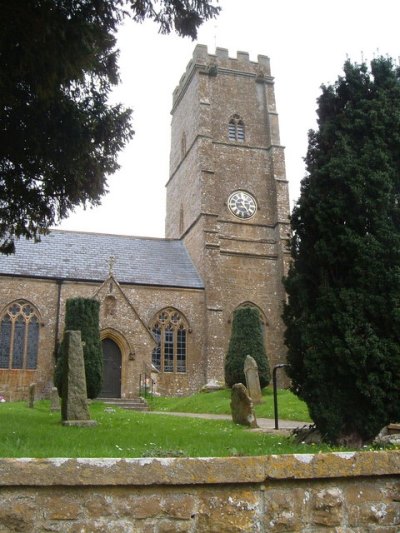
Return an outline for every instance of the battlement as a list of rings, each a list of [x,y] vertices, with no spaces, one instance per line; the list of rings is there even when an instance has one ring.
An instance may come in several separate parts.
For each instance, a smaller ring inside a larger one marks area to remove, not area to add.
[[[254,77],[259,81],[272,82],[269,57],[262,55],[257,55],[257,61],[251,61],[248,52],[238,51],[235,58],[229,57],[229,53],[228,49],[217,47],[214,54],[209,54],[207,46],[199,44],[194,49],[192,58],[187,65],[186,69],[173,93],[173,108],[175,106],[182,95],[196,70],[202,72],[211,76],[215,76],[219,73],[230,74],[237,74]]]

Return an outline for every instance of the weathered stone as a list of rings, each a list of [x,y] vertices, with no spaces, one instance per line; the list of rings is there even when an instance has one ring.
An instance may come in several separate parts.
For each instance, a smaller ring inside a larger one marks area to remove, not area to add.
[[[189,495],[183,494],[171,494],[164,497],[161,502],[161,509],[170,517],[177,519],[182,519],[189,520],[194,512],[195,508],[195,501],[193,497]]]
[[[400,445],[400,433],[398,430],[399,424],[392,424],[388,426],[385,426],[379,433],[374,440],[374,444],[383,446],[390,445]]]
[[[160,521],[158,526],[157,533],[184,533],[193,531],[193,524],[189,521],[185,521],[167,520],[165,519]]]
[[[258,531],[260,530],[260,519],[256,510],[260,505],[259,494],[252,491],[238,487],[234,492],[217,489],[212,491],[204,490],[201,494],[199,500],[197,530],[218,533],[232,533]]]
[[[67,331],[64,333],[65,353],[64,369],[65,375],[63,385],[61,408],[62,420],[64,425],[87,425],[89,420],[93,425],[94,421],[90,421],[90,416],[87,403],[86,378],[85,374],[83,350],[80,331]]]
[[[78,518],[80,511],[80,507],[79,503],[70,500],[64,497],[53,497],[51,500],[51,508],[48,514],[48,518],[51,520],[74,520]]]
[[[306,519],[308,508],[308,503],[310,496],[309,491],[292,487],[289,498],[286,490],[279,489],[277,490],[272,489],[265,492],[263,522],[265,531],[283,532],[290,531],[294,531],[301,526]]]
[[[151,494],[145,496],[139,496],[131,503],[130,508],[131,515],[135,518],[140,519],[152,518],[164,513],[162,513],[161,509],[161,500],[160,496],[155,497]]]
[[[91,516],[96,519],[101,517],[110,516],[113,514],[113,508],[110,502],[110,498],[106,498],[105,496],[98,494],[94,494],[84,502],[85,507],[90,515]]]
[[[47,531],[63,533],[114,533],[207,532],[224,533],[273,532],[298,533],[307,531],[341,533],[398,533],[400,529],[400,472],[400,450],[336,454],[331,453],[253,457],[173,459],[0,459],[0,532],[43,533]]]
[[[262,395],[261,390],[257,363],[254,358],[247,354],[244,365],[244,371],[248,393],[252,400],[254,404],[262,403]]]
[[[224,389],[225,388],[225,384],[221,381],[213,380],[209,380],[200,390],[200,392],[211,392]]]
[[[36,385],[35,383],[31,383],[29,387],[29,401],[28,406],[29,404],[29,408],[33,408],[34,406],[35,395]]]
[[[53,412],[57,412],[61,410],[61,405],[58,390],[55,386],[51,389],[50,396],[50,410]]]
[[[331,527],[340,525],[343,518],[343,502],[344,500],[342,491],[338,488],[334,487],[332,488],[322,490],[315,494],[313,500],[313,513],[312,522],[318,525],[328,526]]]
[[[240,383],[232,386],[231,403],[230,402],[233,422],[237,424],[249,426],[253,428],[258,427],[254,410],[252,400],[248,394],[246,387]]]
[[[322,438],[321,434],[315,425],[305,425],[305,426],[297,428],[292,431],[292,436],[294,437],[294,441],[299,444],[301,443],[310,444],[318,444],[322,443]]]
[[[35,517],[35,503],[33,499],[24,497],[25,496],[16,494],[12,506],[7,502],[2,493],[2,504],[0,504],[0,531],[2,532],[15,532],[13,531],[32,533]]]

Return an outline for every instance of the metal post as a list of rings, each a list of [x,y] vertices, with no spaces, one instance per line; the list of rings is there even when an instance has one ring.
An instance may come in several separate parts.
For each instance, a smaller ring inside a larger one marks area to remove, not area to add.
[[[288,364],[279,364],[274,366],[273,371],[273,391],[274,405],[275,427],[276,430],[279,429],[278,416],[278,412],[277,391],[277,369],[289,366]]]

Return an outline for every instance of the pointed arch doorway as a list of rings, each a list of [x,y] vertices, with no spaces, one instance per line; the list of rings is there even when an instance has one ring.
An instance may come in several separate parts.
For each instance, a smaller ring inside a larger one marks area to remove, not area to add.
[[[103,387],[100,396],[104,398],[121,398],[121,372],[122,358],[121,351],[115,341],[109,338],[104,338],[102,341],[103,357]]]

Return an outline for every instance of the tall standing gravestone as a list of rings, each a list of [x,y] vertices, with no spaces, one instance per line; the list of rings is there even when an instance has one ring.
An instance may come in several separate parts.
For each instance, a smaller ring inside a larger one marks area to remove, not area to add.
[[[64,355],[62,377],[62,389],[61,416],[63,425],[76,425],[80,426],[93,425],[97,423],[90,418],[87,401],[87,394],[83,350],[80,331],[66,331],[64,335]]]
[[[231,396],[231,410],[233,423],[249,426],[254,429],[258,427],[252,400],[248,394],[246,387],[241,383],[233,385]]]
[[[257,363],[254,358],[247,354],[244,365],[244,372],[246,380],[246,384],[248,392],[253,401],[254,404],[262,403],[262,395],[261,390]]]

